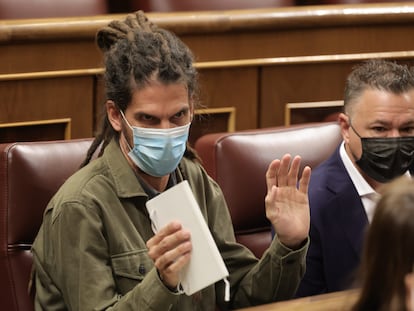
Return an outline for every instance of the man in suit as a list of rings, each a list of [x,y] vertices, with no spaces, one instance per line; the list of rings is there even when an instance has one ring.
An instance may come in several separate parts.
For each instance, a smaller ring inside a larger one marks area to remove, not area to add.
[[[314,170],[311,177],[309,189],[309,197],[311,213],[310,246],[307,256],[306,272],[297,292],[298,297],[343,290],[352,286],[353,273],[359,264],[365,230],[373,215],[376,203],[380,196],[380,187],[396,177],[407,174],[414,158],[414,74],[408,67],[384,60],[370,60],[356,67],[348,76],[344,96],[344,112],[339,115],[339,119],[343,140],[331,157]]]

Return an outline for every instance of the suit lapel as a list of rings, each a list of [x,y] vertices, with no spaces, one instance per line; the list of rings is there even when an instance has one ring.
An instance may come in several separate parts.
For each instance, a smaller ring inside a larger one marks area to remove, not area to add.
[[[335,193],[335,200],[337,205],[339,230],[343,230],[345,236],[358,258],[360,258],[366,228],[368,224],[366,213],[361,200],[345,168],[337,150],[336,165],[336,171],[331,171],[332,175],[330,179],[330,184],[326,186],[333,192]]]
[[[359,259],[361,253],[365,232],[368,222],[366,214],[361,201],[354,188],[353,192],[356,194],[350,198],[346,199],[343,192],[338,193],[338,200],[339,208],[338,210],[340,222],[339,223],[348,241],[356,253]],[[352,189],[345,190],[343,191],[352,191]],[[354,186],[351,184],[352,188]]]

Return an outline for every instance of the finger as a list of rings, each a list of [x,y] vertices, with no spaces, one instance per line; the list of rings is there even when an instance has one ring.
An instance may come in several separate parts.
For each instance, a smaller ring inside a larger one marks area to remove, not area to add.
[[[166,285],[170,287],[176,287],[180,280],[180,273],[184,266],[187,265],[190,259],[192,246],[190,241],[181,244],[175,248],[167,252],[157,259],[154,264],[157,269],[159,273],[161,278]]]
[[[173,233],[169,235],[164,237],[159,243],[152,246],[148,249],[148,254],[153,260],[157,260],[158,258],[162,256],[169,251],[175,248],[181,244],[186,242],[190,240],[190,232],[186,230],[180,230],[178,231]]]
[[[174,248],[166,252],[156,260],[154,264],[160,272],[165,273],[174,273],[179,271],[175,269],[182,267],[180,263],[183,263],[182,257],[186,257],[191,252],[192,246],[191,242],[187,241],[178,245]]]
[[[278,187],[285,186],[288,184],[288,174],[291,160],[291,156],[290,154],[286,154],[282,157],[280,166],[278,172],[276,172],[277,176],[276,178],[277,182],[276,184]]]
[[[307,195],[308,193],[309,184],[311,175],[311,168],[308,166],[306,166],[303,170],[301,178],[299,182],[299,191]]]
[[[162,240],[167,236],[172,234],[176,232],[182,228],[181,224],[178,222],[172,221],[174,222],[171,222],[165,226],[156,234],[151,238],[148,240],[146,244],[148,248],[150,248],[155,245],[159,244],[161,240]]]
[[[266,180],[267,188],[268,192],[271,191],[272,186],[276,185],[276,178],[277,174],[276,173],[279,169],[280,165],[280,161],[279,159],[275,159],[270,163],[266,173]]]
[[[290,165],[290,166],[287,178],[287,185],[289,186],[296,187],[297,185],[298,178],[301,160],[301,157],[299,156],[295,156]]]
[[[163,269],[158,269],[160,268],[156,267],[164,284],[171,288],[176,288],[180,281],[180,275],[182,270],[189,262],[191,257],[191,253],[189,252],[184,254],[168,265]]]
[[[182,255],[176,260],[168,267],[174,271],[181,271],[184,266],[187,265],[191,257],[191,252],[187,252]]]

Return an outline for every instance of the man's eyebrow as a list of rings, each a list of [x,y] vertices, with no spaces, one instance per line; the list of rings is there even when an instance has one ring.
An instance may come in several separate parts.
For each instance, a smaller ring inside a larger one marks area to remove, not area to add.
[[[406,122],[401,125],[400,127],[414,126],[414,120],[410,120]]]
[[[390,121],[378,120],[374,120],[372,123],[371,121],[369,126],[383,125],[384,126],[389,126],[393,123]],[[403,123],[398,127],[402,128],[400,127],[414,126],[414,118],[413,120],[409,120]]]
[[[190,108],[188,107],[184,107],[175,112],[170,116],[170,118],[174,117],[178,114],[185,113],[183,114],[188,114],[190,110]]]
[[[154,119],[159,119],[158,117],[150,113],[146,113],[146,112],[139,111],[139,112],[134,113],[134,118],[139,119],[142,117],[150,117]],[[188,113],[190,110],[191,109],[187,106],[186,106],[173,113],[172,116],[173,116],[180,113]]]
[[[186,113],[191,109],[187,106],[185,107],[184,107],[175,113],[175,114],[183,112],[187,112]]]
[[[378,120],[374,120],[370,122],[369,121],[368,127],[381,125],[385,126],[389,126],[391,123],[392,122],[381,120],[380,120],[376,119]]]

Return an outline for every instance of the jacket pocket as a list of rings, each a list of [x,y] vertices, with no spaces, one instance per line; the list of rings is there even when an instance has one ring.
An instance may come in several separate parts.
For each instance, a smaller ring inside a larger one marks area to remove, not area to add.
[[[141,249],[139,250],[135,250],[113,255],[111,257],[113,269],[118,289],[118,290],[122,295],[129,291],[139,283],[140,283],[153,266],[153,261],[148,257],[146,249]]]

